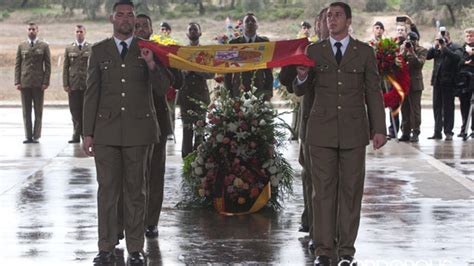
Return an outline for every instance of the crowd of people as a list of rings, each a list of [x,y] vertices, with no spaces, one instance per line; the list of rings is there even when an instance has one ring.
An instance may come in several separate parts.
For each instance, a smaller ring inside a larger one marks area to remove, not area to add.
[[[316,63],[314,67],[291,65],[282,68],[278,78],[288,91],[302,97],[299,111],[300,162],[303,167],[302,175],[305,207],[299,231],[309,233],[309,247],[315,255],[315,265],[330,265],[335,254],[339,265],[354,265],[355,243],[358,231],[365,173],[365,148],[371,138],[374,150],[380,148],[401,129],[400,141],[419,142],[421,120],[421,96],[424,88],[422,70],[426,60],[435,60],[431,82],[433,89],[434,134],[431,139],[453,140],[454,112],[454,98],[459,97],[461,105],[462,125],[459,137],[469,137],[468,123],[474,132],[474,119],[468,121],[472,100],[474,65],[474,28],[465,29],[465,44],[461,46],[454,44],[446,28],[440,27],[432,47],[428,49],[420,46],[420,35],[412,19],[406,16],[397,17],[397,37],[400,53],[406,61],[410,77],[410,89],[401,105],[401,124],[397,113],[389,112],[391,125],[387,132],[382,92],[390,89],[389,85],[380,78],[373,49],[368,43],[356,40],[351,35],[352,12],[349,4],[334,2],[320,12],[314,23],[315,36],[311,36],[309,22],[302,22],[300,35],[311,41],[306,55]],[[206,110],[193,99],[209,104],[210,98],[207,80],[214,78],[214,74],[166,68],[147,48],[138,48],[139,39],[149,40],[153,33],[152,19],[146,14],[135,15],[133,2],[121,0],[114,5],[110,21],[113,25],[113,36],[95,44],[86,41],[86,29],[84,25],[75,26],[75,41],[65,48],[63,71],[63,87],[68,94],[73,126],[72,143],[83,142],[84,153],[95,158],[98,186],[98,253],[94,260],[95,265],[109,264],[114,260],[114,248],[125,237],[130,265],[144,265],[144,237],[158,238],[158,225],[163,199],[167,138],[174,133],[174,107],[170,108],[166,95],[171,87],[179,91],[177,102],[181,108],[183,124],[182,157],[186,156],[198,147],[204,138],[193,133],[193,124],[200,120],[205,120]],[[51,72],[50,51],[47,43],[38,38],[38,24],[28,23],[28,40],[19,44],[15,67],[15,85],[21,93],[26,143],[37,143],[41,136],[41,123],[44,94],[49,85]],[[224,83],[234,97],[255,86],[257,94],[263,94],[266,101],[272,98],[274,78],[271,68],[224,75]],[[242,20],[243,34],[231,40],[230,44],[239,43],[268,42],[268,38],[257,34],[258,22],[256,14],[248,13]],[[201,24],[190,22],[186,34],[190,46],[200,46]],[[378,21],[373,26],[373,43],[386,38],[384,24]],[[160,24],[160,32],[171,34],[171,26],[165,22]],[[35,118],[32,122],[32,108]]]

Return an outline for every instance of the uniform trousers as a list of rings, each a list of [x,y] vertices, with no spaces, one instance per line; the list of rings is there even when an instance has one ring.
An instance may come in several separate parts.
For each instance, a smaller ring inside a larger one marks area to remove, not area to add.
[[[402,122],[401,126],[403,134],[407,136],[412,132],[417,135],[420,134],[421,116],[421,99],[422,91],[420,90],[418,91],[410,91],[403,103],[401,108],[402,116]]]
[[[304,205],[304,209],[303,213],[301,217],[301,225],[309,227],[309,234],[311,238],[313,235],[313,218],[312,199],[313,189],[311,173],[311,164],[309,150],[309,146],[302,141],[300,148],[300,154],[299,161],[302,166],[302,173],[301,171],[303,187]]]
[[[149,163],[149,167],[146,174],[147,194],[146,196],[147,200],[147,208],[145,222],[145,226],[150,226],[157,225],[160,217],[162,206],[163,201],[164,185],[165,165],[166,161],[166,147],[167,135],[163,133],[160,137],[160,142],[152,145],[150,149]]]
[[[190,153],[194,151],[203,141],[203,136],[195,134],[193,129],[193,125],[199,120],[205,121],[206,111],[197,105],[188,103],[189,104],[181,104],[181,112],[183,127],[182,152],[182,158],[186,157]],[[191,116],[193,115],[188,114],[188,110],[194,111],[196,114],[196,116]]]
[[[365,146],[349,149],[344,149],[324,147],[320,147],[311,145],[309,149],[311,157],[311,170],[313,186],[313,216],[314,239],[316,243],[316,248],[315,255],[319,256],[322,255],[331,257],[336,251],[340,256],[347,255],[354,256],[355,252],[354,245],[358,232],[365,174],[365,157],[366,151]],[[336,247],[335,240],[337,239],[338,246]]]
[[[118,234],[119,232],[117,218],[118,217],[119,197],[123,192],[123,223],[125,231],[126,243],[127,249],[129,253],[135,252],[143,250],[144,240],[144,224],[146,199],[145,172],[147,166],[149,145],[124,147],[94,144],[98,186],[98,228],[99,238],[98,245],[100,251],[113,251],[118,240]]]
[[[25,134],[26,139],[38,139],[41,137],[42,121],[43,108],[44,98],[44,91],[40,88],[36,88],[22,87],[21,91],[21,95],[23,115]],[[34,127],[32,121],[32,110],[34,107]]]
[[[73,126],[73,139],[78,140],[82,135],[83,112],[84,91],[80,90],[72,90],[68,95],[69,103],[69,107],[72,118]]]

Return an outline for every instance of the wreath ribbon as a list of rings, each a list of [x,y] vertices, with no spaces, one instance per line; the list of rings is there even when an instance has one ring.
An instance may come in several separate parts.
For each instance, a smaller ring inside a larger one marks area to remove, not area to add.
[[[215,198],[214,201],[214,206],[215,208],[220,214],[228,216],[234,216],[245,215],[257,212],[265,206],[271,197],[271,190],[270,181],[263,189],[252,206],[248,211],[244,212],[234,213],[226,212],[225,209],[225,201],[224,197]]]
[[[396,91],[398,94],[400,98],[400,103],[397,108],[398,109],[394,110],[391,112],[393,116],[397,115],[400,111],[400,110],[405,98],[405,93],[402,87],[392,74],[388,74],[386,77],[387,79]]]

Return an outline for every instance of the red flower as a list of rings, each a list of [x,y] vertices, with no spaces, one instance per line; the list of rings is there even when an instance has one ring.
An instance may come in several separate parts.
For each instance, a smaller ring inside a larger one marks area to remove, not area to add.
[[[218,83],[223,83],[224,81],[224,76],[218,75],[220,76],[215,77],[214,80]]]

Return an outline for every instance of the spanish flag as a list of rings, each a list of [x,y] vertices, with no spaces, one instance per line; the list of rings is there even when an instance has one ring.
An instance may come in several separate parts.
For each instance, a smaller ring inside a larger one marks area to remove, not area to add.
[[[241,72],[278,67],[289,65],[297,65],[314,66],[314,62],[305,55],[305,51],[309,41],[305,38],[292,40],[271,42],[252,43],[217,45],[193,46],[161,45],[153,41],[140,40],[139,45],[142,48],[146,47],[153,51],[154,55],[166,66],[184,70],[223,74],[228,73]]]

